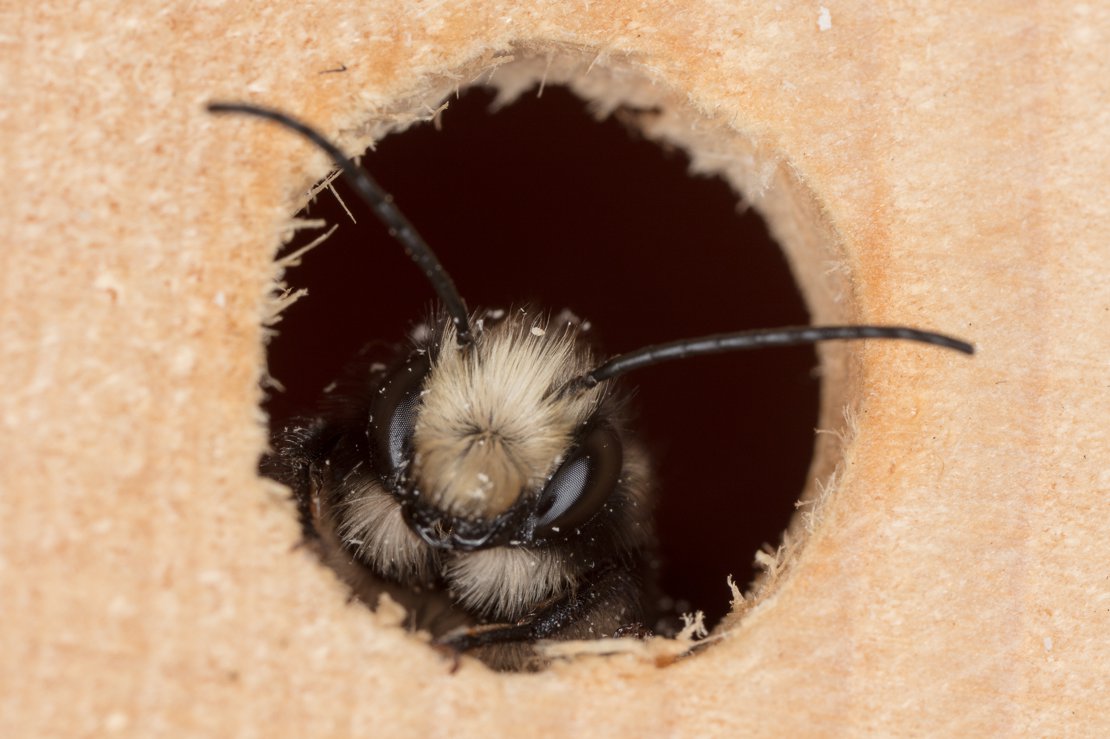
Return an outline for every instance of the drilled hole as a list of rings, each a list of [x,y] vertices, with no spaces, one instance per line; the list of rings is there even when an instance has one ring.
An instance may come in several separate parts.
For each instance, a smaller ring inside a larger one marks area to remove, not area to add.
[[[686,156],[636,136],[617,120],[595,121],[581,101],[563,89],[547,87],[541,98],[530,96],[491,116],[491,93],[473,89],[450,103],[439,131],[427,124],[386,138],[362,160],[436,250],[470,306],[505,306],[529,302],[556,310],[566,307],[591,321],[607,352],[617,353],[653,343],[708,333],[806,323],[809,318],[782,254],[755,211],[738,212],[736,194],[721,180],[690,176]],[[624,378],[635,387],[641,435],[651,449],[662,498],[657,518],[662,546],[662,586],[670,596],[704,612],[711,626],[729,609],[728,574],[742,586],[753,578],[753,554],[765,544],[777,544],[804,486],[812,453],[819,389],[812,372],[817,360],[809,347],[696,359],[657,367]],[[340,225],[339,231],[287,275],[287,282],[311,293],[286,313],[268,353],[271,373],[287,388],[265,404],[275,429],[295,414],[310,412],[321,391],[367,340],[398,341],[432,303],[433,291],[383,227],[341,183],[339,193],[358,221],[355,225],[327,191],[301,215]]]

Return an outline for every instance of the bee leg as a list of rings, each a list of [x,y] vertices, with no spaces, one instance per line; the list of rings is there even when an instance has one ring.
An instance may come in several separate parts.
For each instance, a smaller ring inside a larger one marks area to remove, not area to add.
[[[500,669],[528,669],[542,660],[534,651],[535,642],[546,639],[586,639],[618,636],[623,628],[638,627],[643,615],[640,600],[640,583],[635,574],[614,565],[596,572],[592,578],[575,591],[544,606],[516,624],[487,624],[446,635],[436,640],[435,647],[454,656],[472,651],[485,662]],[[499,645],[516,645],[519,664],[506,665],[501,657],[487,658],[486,653],[493,655],[505,650],[490,649]]]
[[[325,486],[321,461],[335,441],[329,437],[327,426],[320,420],[297,419],[273,438],[274,451],[260,461],[259,473],[291,488],[297,506],[303,534],[302,545],[313,544],[320,538],[319,526],[320,510],[319,491]]]

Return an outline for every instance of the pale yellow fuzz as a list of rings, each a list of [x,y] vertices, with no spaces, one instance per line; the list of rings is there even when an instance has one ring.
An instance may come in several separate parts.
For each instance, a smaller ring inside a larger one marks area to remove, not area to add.
[[[503,621],[520,618],[540,602],[563,593],[578,582],[577,572],[565,562],[561,553],[555,550],[501,547],[497,547],[462,554],[447,561],[444,567],[444,574],[458,602],[465,607],[482,614],[496,613]]]
[[[342,543],[348,547],[362,560],[372,564],[376,572],[396,581],[421,583],[430,580],[434,554],[412,531],[402,518],[400,506],[396,499],[376,481],[367,481],[361,488],[351,490],[337,506],[337,533]]]
[[[599,388],[563,395],[557,391],[570,380],[592,369],[593,357],[580,346],[575,324],[548,325],[546,316],[517,311],[504,320],[478,333],[473,343],[460,349],[451,335],[445,336],[425,384],[423,404],[414,433],[414,464],[417,483],[435,506],[455,515],[490,518],[509,508],[524,491],[538,488],[559,463],[575,433],[596,408],[604,392]]]

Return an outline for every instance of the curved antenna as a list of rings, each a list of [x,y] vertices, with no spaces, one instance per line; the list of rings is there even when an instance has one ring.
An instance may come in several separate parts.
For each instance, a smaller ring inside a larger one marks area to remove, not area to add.
[[[914,341],[955,350],[969,355],[974,354],[974,347],[970,343],[941,334],[906,327],[862,325],[852,326],[792,327],[712,335],[651,346],[612,358],[584,376],[571,381],[571,385],[588,388],[632,370],[665,362],[694,356],[769,347],[801,345],[830,340],[883,339],[897,339]]]
[[[300,134],[328,154],[348,182],[371,208],[426,276],[446,308],[455,327],[458,343],[463,346],[473,340],[465,304],[452,280],[434,253],[412,224],[394,204],[390,195],[364,170],[355,166],[343,152],[319,133],[301,121],[276,110],[244,103],[212,102],[205,107],[208,111],[215,114],[237,113],[251,115],[272,121]]]

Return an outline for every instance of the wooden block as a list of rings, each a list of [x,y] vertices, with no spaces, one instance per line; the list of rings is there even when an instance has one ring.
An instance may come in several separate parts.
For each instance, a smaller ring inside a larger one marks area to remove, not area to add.
[[[654,6],[617,0],[530,6],[500,1],[305,4],[279,1],[264,6],[29,3],[7,15],[0,134],[5,191],[0,380],[0,592],[3,596],[0,722],[11,736],[134,734],[282,735],[503,734],[1104,734],[1110,614],[1106,350],[1110,343],[1107,279],[1107,8],[1078,3],[890,4],[877,8],[704,1]],[[275,313],[273,256],[304,191],[329,168],[319,153],[263,124],[206,116],[206,100],[243,98],[296,111],[352,150],[427,115],[461,87],[491,83],[509,98],[539,84],[566,84],[602,109],[630,103],[661,108],[647,134],[686,148],[699,170],[724,174],[770,222],[819,321],[897,322],[943,328],[976,341],[975,359],[901,345],[861,346],[827,355],[822,427],[844,431],[844,444],[824,443],[815,469],[827,488],[813,491],[771,573],[707,649],[663,669],[637,655],[571,660],[535,676],[495,674],[469,661],[455,674],[437,654],[397,627],[401,614],[347,603],[345,590],[303,549],[287,494],[254,473],[267,436],[259,410],[266,319]]]

